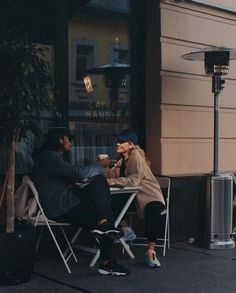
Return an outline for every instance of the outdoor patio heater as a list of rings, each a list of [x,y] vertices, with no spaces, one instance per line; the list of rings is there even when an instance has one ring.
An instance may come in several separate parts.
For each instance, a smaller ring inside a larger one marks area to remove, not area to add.
[[[219,96],[224,86],[225,81],[223,76],[229,73],[229,61],[236,59],[236,49],[221,47],[209,47],[196,52],[192,52],[184,55],[181,57],[186,60],[197,61],[204,61],[205,67],[205,73],[212,76],[212,92],[214,95],[214,146],[213,155],[214,153],[213,162],[214,160],[213,172],[207,178],[206,210],[206,244],[209,249],[220,249],[235,248],[235,241],[231,238],[232,228],[233,198],[233,174],[228,174],[219,172],[218,164],[219,144]]]

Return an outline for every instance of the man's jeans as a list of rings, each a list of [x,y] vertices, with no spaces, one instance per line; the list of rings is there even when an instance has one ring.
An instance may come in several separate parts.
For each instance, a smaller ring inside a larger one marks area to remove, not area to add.
[[[81,202],[67,213],[54,219],[54,220],[68,222],[72,224],[77,227],[81,227],[87,229],[93,229],[96,225],[99,220],[103,219],[107,219],[108,226],[113,227],[114,225],[112,218],[111,209],[111,199],[109,186],[106,179],[103,175],[99,175],[94,178],[86,187],[80,188],[76,186],[75,187]],[[112,256],[112,252],[113,240],[109,239],[107,236],[99,240],[102,260],[109,260]]]

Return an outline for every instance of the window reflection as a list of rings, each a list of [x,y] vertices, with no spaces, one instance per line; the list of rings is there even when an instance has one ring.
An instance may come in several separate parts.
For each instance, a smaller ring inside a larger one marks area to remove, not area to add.
[[[90,68],[103,64],[111,63],[115,63],[129,64],[129,55],[128,0],[111,1],[99,0],[89,1],[86,8],[82,7],[80,12],[75,14],[68,22],[68,62],[69,66],[68,70],[69,78],[68,86],[69,112],[69,125],[76,137],[71,157],[74,163],[94,162],[98,153],[107,153],[112,157],[116,156],[114,149],[114,139],[113,135],[117,133],[122,129],[129,127],[130,111],[129,86],[129,78],[128,74],[124,80],[123,87],[118,89],[118,96],[104,85],[104,76],[100,75],[90,75],[93,86],[93,91],[89,92],[86,91],[83,80],[83,72]],[[32,163],[30,155],[34,147],[39,145],[40,141],[35,140],[34,136],[30,134],[26,140],[22,140],[17,144],[16,157],[16,173],[29,173]],[[54,114],[46,110],[41,114],[40,128],[42,132],[41,139],[54,122]],[[62,49],[58,46],[54,47],[54,43],[47,45],[49,49],[45,57],[49,63],[50,69],[54,76],[54,49],[58,51]],[[0,174],[5,174],[6,168],[6,149],[1,145],[0,166]],[[57,65],[56,73],[63,76],[65,68]],[[67,39],[67,34],[63,36]],[[43,47],[47,46],[42,44]]]
[[[89,1],[89,2],[84,12],[80,12],[77,16],[72,18],[69,24],[69,36],[70,60],[69,64],[70,68],[70,78],[69,111],[70,127],[74,133],[76,138],[71,156],[72,162],[77,164],[94,162],[98,153],[108,153],[111,157],[115,157],[116,153],[114,149],[114,134],[116,134],[122,129],[129,127],[130,111],[129,86],[129,75],[125,77],[121,88],[116,90],[106,87],[104,75],[100,74],[90,74],[93,87],[93,91],[87,92],[84,84],[82,80],[86,70],[96,67],[103,64],[129,64],[129,46],[128,23],[128,1]]]

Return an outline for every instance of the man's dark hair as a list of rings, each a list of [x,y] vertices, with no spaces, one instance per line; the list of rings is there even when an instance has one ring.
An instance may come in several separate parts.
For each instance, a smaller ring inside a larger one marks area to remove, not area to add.
[[[62,139],[66,136],[68,137],[70,141],[75,137],[72,135],[71,134],[69,130],[68,130],[64,127],[53,127],[52,129],[51,127],[45,136],[45,137],[43,145],[43,148],[47,150],[58,150],[60,147],[60,138]]]

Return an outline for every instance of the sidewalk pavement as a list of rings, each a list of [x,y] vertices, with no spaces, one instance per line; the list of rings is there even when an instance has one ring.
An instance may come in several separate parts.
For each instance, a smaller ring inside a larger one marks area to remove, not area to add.
[[[132,249],[136,257],[133,261],[126,254],[122,255],[120,246],[115,248],[115,258],[123,265],[130,269],[131,275],[124,277],[102,276],[97,273],[97,267],[90,268],[89,265],[92,255],[78,250],[76,252],[79,261],[76,265],[71,259],[70,265],[72,270],[72,274],[68,274],[60,258],[55,252],[45,256],[36,262],[34,272],[30,282],[16,286],[0,287],[1,293],[60,293],[70,292],[111,293],[163,293],[183,293],[187,292],[192,293],[232,293],[236,292],[236,249],[218,250],[212,250],[202,249],[186,243],[175,243],[167,253],[165,257],[161,256],[162,250],[158,251],[159,259],[162,265],[160,269],[151,269],[146,267],[143,261],[145,251],[144,247],[133,247]]]

